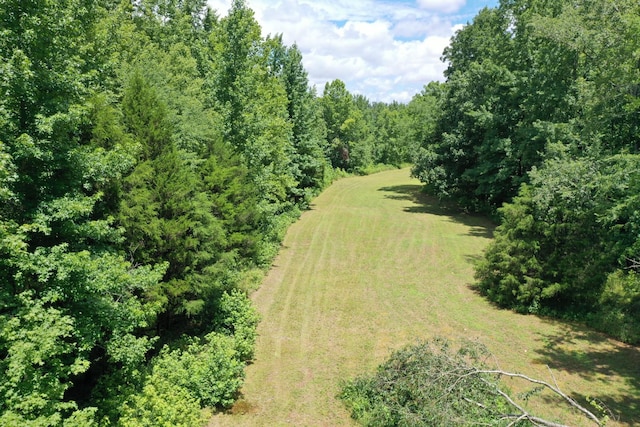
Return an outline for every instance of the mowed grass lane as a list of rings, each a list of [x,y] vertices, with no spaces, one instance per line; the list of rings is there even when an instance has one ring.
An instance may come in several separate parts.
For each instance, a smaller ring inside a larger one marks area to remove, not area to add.
[[[457,213],[441,208],[436,201],[419,193],[420,185],[406,169],[340,180],[327,189],[289,230],[273,267],[261,287],[252,297],[261,315],[255,361],[248,369],[242,398],[229,413],[214,416],[210,426],[353,426],[346,410],[336,398],[341,380],[371,371],[394,350],[422,338],[444,336],[456,341],[467,337],[487,344],[501,368],[526,374],[557,383],[564,390],[582,398],[589,396],[602,399],[618,412],[623,412],[627,423],[639,422],[640,382],[640,354],[638,349],[616,343],[588,330],[558,322],[496,309],[473,291],[473,262],[491,240],[492,224],[484,218]],[[558,418],[561,411],[545,403],[545,415]],[[562,421],[575,425],[587,425],[578,415]],[[549,398],[546,394],[530,402],[532,407],[539,407]],[[509,386],[518,391],[520,384],[509,382]]]

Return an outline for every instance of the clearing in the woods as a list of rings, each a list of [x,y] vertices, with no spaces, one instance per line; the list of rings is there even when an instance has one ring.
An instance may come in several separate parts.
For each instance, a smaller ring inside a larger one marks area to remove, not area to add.
[[[313,207],[290,227],[279,255],[261,287],[252,297],[262,316],[254,363],[248,367],[242,397],[229,413],[214,416],[210,426],[331,426],[354,425],[337,396],[341,380],[374,370],[393,350],[422,338],[444,336],[456,342],[465,338],[482,341],[491,351],[502,370],[521,372],[559,385],[562,390],[580,399],[595,398],[607,404],[623,421],[607,425],[632,425],[640,422],[640,350],[608,339],[585,328],[553,320],[516,314],[495,308],[473,290],[473,264],[491,239],[493,224],[486,219],[442,208],[436,200],[421,194],[419,181],[409,178],[409,171],[405,169],[339,180],[314,201]],[[545,416],[572,425],[590,425],[577,415],[567,414],[544,394],[530,400],[530,406]],[[506,380],[516,392],[522,385]]]

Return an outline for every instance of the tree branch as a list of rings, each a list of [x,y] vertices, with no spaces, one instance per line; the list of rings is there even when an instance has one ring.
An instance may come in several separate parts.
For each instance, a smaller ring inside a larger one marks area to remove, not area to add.
[[[509,377],[524,379],[529,382],[543,386],[563,398],[567,403],[581,412],[599,426],[603,425],[598,418],[591,412],[582,406],[569,396],[564,393],[558,388],[544,381],[535,379],[519,373],[512,373],[500,370],[475,370],[475,374],[488,374],[503,375]],[[496,391],[506,399],[510,403],[526,415],[528,413],[503,392],[496,387]],[[557,427],[563,425],[553,423],[528,415],[527,418],[539,422],[544,425]]]

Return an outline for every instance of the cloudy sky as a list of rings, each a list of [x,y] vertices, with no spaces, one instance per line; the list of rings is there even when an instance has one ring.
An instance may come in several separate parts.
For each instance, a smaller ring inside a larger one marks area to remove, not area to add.
[[[309,74],[310,83],[316,86],[320,95],[326,82],[338,79],[345,81],[348,91],[365,95],[372,101],[393,101],[407,102],[430,81],[443,79],[442,73],[446,66],[440,60],[441,54],[454,32],[472,19],[484,6],[495,7],[499,0],[247,0],[263,30],[263,35],[282,33],[285,44],[290,45],[296,42],[303,55],[305,67]],[[208,0],[209,5],[221,16],[226,15],[232,0]]]

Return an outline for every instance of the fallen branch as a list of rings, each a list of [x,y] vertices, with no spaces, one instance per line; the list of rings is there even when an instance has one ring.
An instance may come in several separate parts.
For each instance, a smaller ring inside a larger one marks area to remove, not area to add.
[[[599,426],[603,426],[598,418],[592,412],[585,408],[568,395],[561,391],[558,387],[541,380],[535,379],[519,373],[512,373],[500,370],[485,370],[475,369],[472,373],[479,374],[501,375],[509,377],[523,379],[534,384],[540,385],[550,390],[562,398],[571,406],[583,413],[588,418]],[[556,427],[566,427],[566,426],[559,424],[546,421],[530,415],[521,406],[516,404],[510,397],[496,387],[496,391],[501,395],[512,405],[524,414],[527,414],[526,418],[539,423],[545,426]],[[489,382],[483,379],[484,383],[491,384]]]

